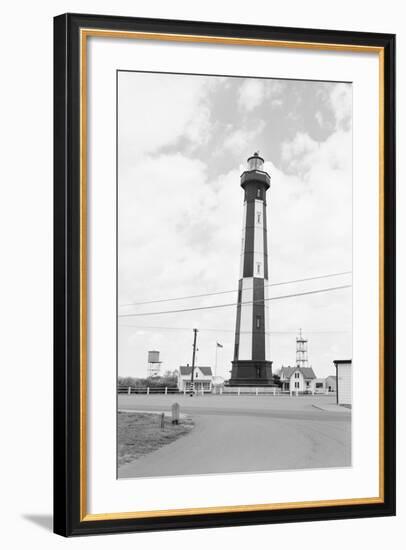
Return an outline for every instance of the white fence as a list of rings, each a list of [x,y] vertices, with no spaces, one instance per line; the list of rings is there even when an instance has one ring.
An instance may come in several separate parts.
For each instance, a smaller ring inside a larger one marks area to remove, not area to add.
[[[283,391],[277,387],[252,387],[248,386],[234,387],[225,386],[221,388],[220,387],[218,393],[226,395],[271,395],[276,396],[288,394],[289,396],[289,392]]]
[[[237,387],[223,386],[213,387],[212,392],[202,389],[195,389],[194,393],[199,395],[208,394],[237,396],[246,395],[256,396],[261,395],[295,397],[304,397],[314,395],[335,395],[335,392],[306,391],[304,392],[284,390],[278,387],[255,387],[245,386]],[[122,386],[118,386],[116,391],[120,394],[128,394],[126,395],[140,394],[148,395],[155,394],[163,394],[167,395],[172,394],[186,394],[190,393],[190,389],[179,390],[178,388],[162,386],[154,387],[144,387]]]
[[[127,395],[136,394],[148,394],[146,395],[155,394],[176,394],[180,392],[177,387],[158,386],[154,387],[142,387],[126,386],[118,385],[117,390],[118,394],[129,394]]]

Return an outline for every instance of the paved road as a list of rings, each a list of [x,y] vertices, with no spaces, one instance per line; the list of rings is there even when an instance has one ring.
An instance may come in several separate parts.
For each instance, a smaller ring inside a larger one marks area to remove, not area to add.
[[[190,414],[195,422],[195,427],[191,433],[162,448],[120,468],[119,477],[142,477],[259,471],[350,466],[351,460],[351,412],[323,410],[313,405],[333,408],[334,398],[326,396],[302,397],[297,398],[262,396],[209,396],[201,397],[153,395],[149,396],[130,396],[119,396],[119,408],[149,411],[168,411],[174,401],[179,402],[183,413]]]

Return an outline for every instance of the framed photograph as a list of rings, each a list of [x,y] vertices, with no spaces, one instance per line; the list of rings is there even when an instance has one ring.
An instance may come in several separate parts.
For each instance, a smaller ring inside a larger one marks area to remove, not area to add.
[[[395,515],[395,35],[71,14],[54,19],[54,269],[54,531],[63,536]]]

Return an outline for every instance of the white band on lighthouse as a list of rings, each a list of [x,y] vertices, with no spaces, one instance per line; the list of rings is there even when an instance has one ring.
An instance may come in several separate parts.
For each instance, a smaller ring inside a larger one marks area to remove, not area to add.
[[[260,200],[255,200],[255,204],[254,233],[254,243],[253,266],[253,271],[254,277],[259,278],[264,278],[264,267],[265,263],[264,252],[264,239],[263,216],[264,203]]]
[[[253,314],[253,278],[246,278],[239,281],[242,285],[241,300],[240,324],[239,339],[238,359],[251,360],[252,356],[252,336]]]

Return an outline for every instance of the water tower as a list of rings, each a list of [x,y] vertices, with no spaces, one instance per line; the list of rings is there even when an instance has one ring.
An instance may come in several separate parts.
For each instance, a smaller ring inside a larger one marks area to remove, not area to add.
[[[153,351],[148,351],[148,377],[156,377],[160,375],[160,371],[162,362],[160,360],[160,352],[156,350],[151,350]]]
[[[301,368],[308,367],[308,350],[307,348],[308,344],[308,340],[302,336],[302,330],[300,329],[298,338],[296,336],[296,366]]]

